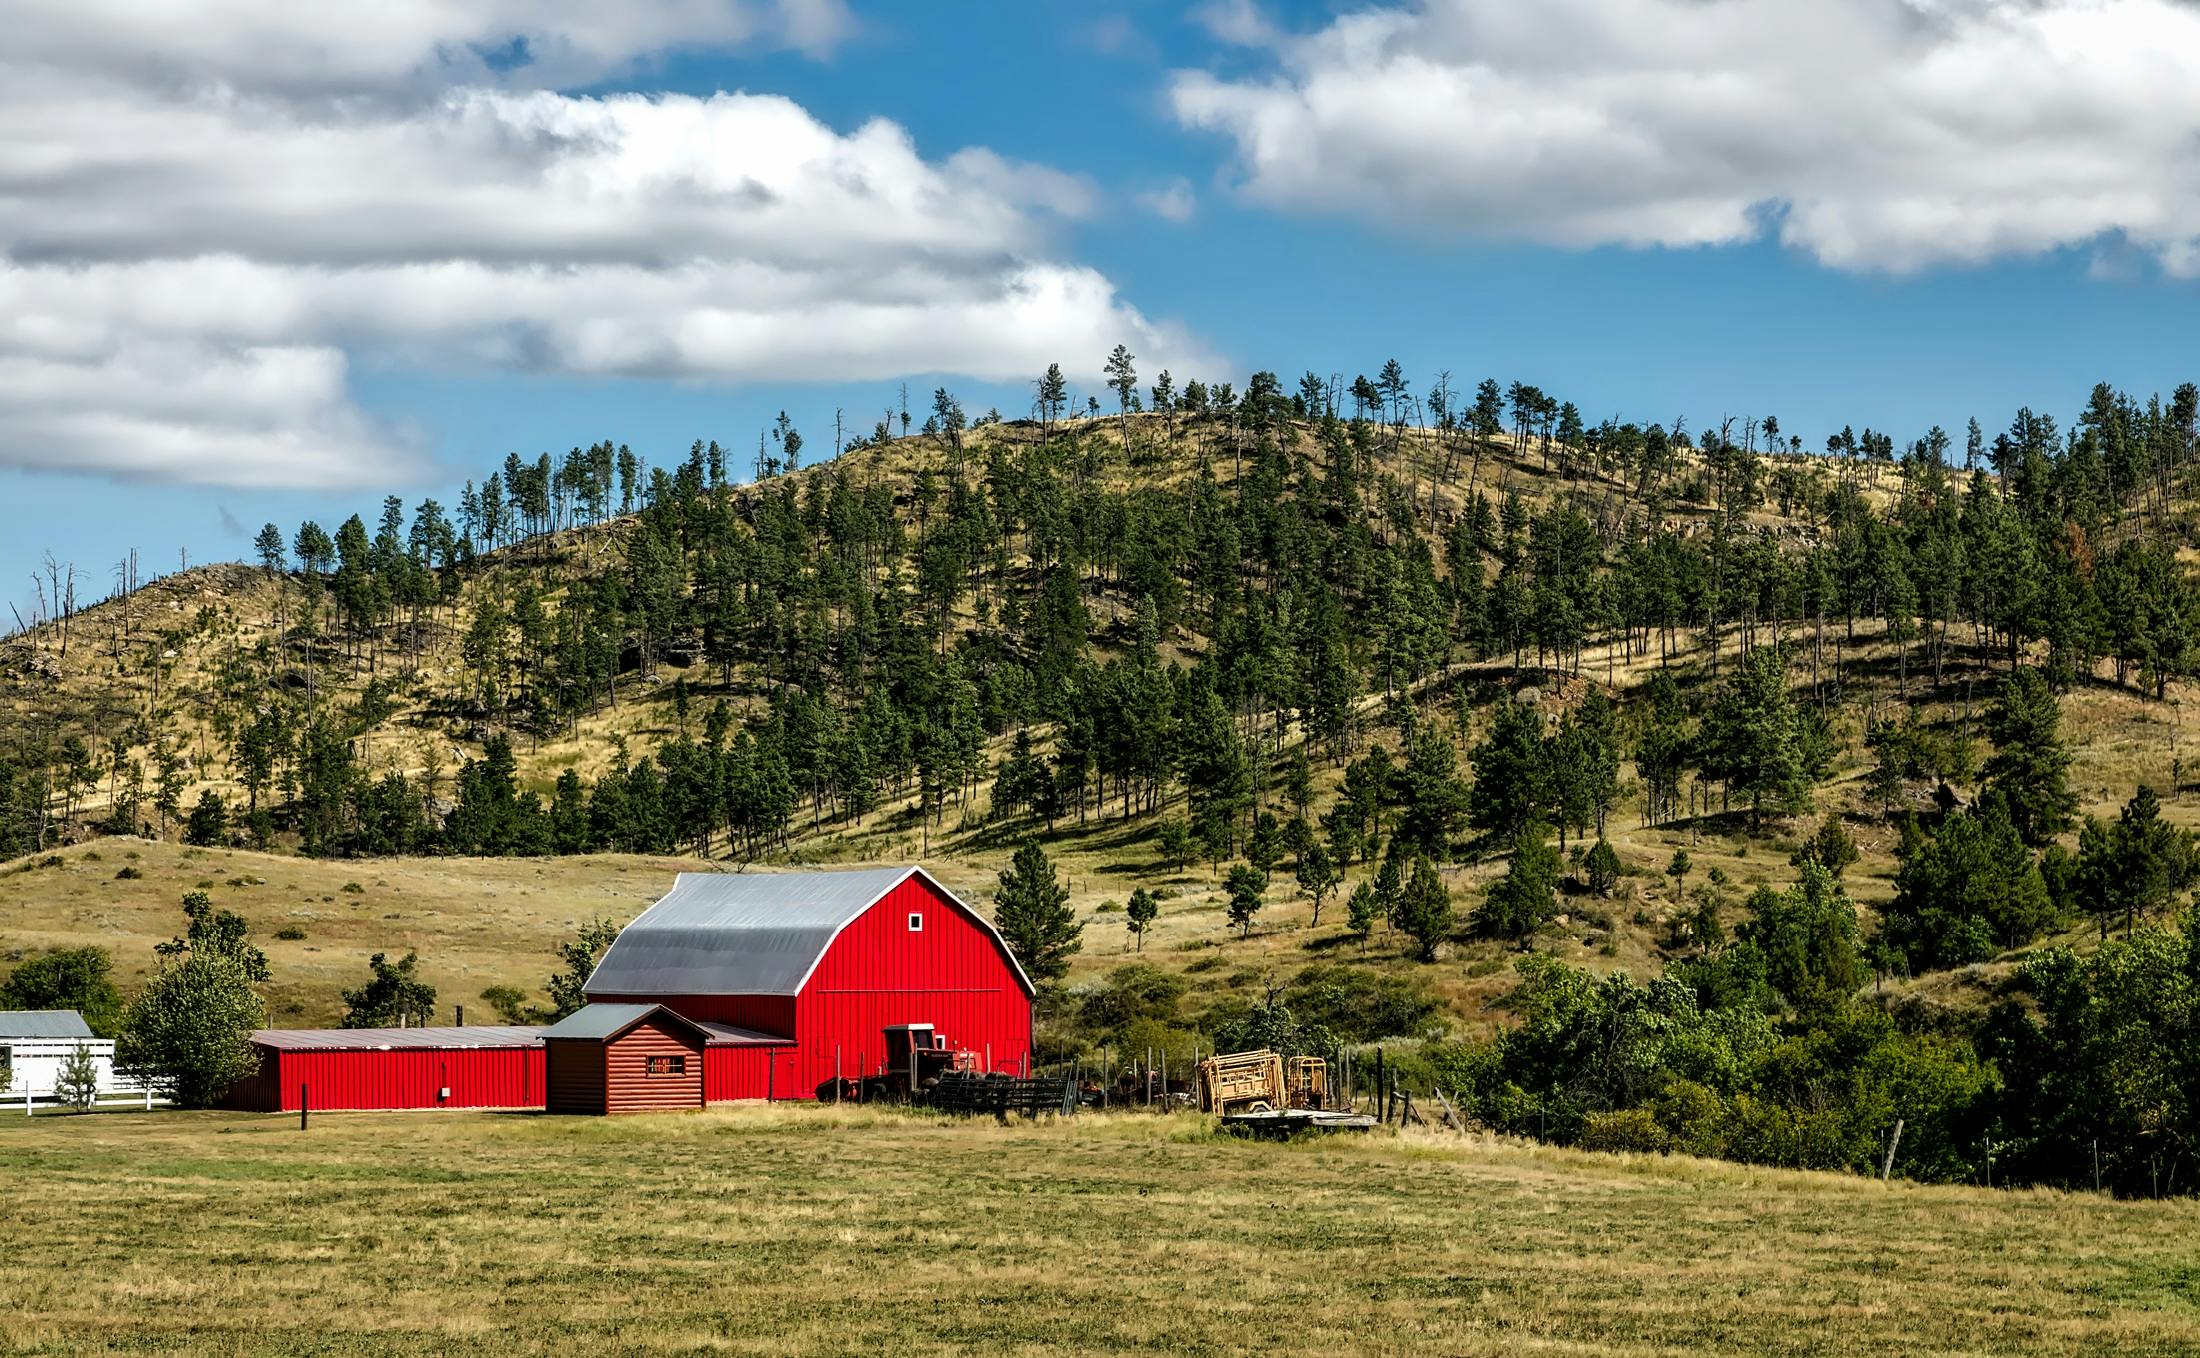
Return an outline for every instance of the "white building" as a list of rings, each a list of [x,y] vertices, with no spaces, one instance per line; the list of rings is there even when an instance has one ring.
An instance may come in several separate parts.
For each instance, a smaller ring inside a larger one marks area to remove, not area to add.
[[[118,1080],[113,1068],[115,1041],[94,1036],[79,1013],[73,1010],[0,1012],[0,1093],[0,1098],[13,1102],[51,1098],[65,1060],[80,1046],[90,1050],[98,1075],[99,1094],[103,1095],[136,1091]]]

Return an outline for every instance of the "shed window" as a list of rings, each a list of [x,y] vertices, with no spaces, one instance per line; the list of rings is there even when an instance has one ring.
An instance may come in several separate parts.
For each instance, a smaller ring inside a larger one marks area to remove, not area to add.
[[[911,912],[907,918],[907,927],[910,932],[922,932],[924,924],[924,918],[922,914],[917,912]]]
[[[685,1055],[659,1055],[647,1057],[647,1073],[651,1075],[679,1075],[685,1073]]]

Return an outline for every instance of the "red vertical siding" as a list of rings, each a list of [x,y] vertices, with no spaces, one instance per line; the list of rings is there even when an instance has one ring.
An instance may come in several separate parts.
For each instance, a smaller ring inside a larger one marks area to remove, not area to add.
[[[833,1076],[837,1051],[842,1072],[851,1077],[878,1071],[885,1057],[885,1026],[929,1022],[950,1048],[970,1049],[984,1059],[989,1049],[994,1069],[1019,1068],[1028,1054],[1031,1035],[1031,1002],[994,935],[949,898],[914,876],[896,887],[844,930],[827,951],[797,999],[795,1031],[799,1048],[792,1089],[780,1097],[812,1097],[817,1086]],[[925,916],[920,932],[907,928],[911,912]]]
[[[704,1049],[704,1095],[706,1102],[809,1096],[813,1091],[798,1091],[788,1088],[798,1064],[792,1047],[777,1047],[717,1045]]]
[[[222,1107],[235,1110],[273,1112],[281,1110],[279,1053],[263,1046],[254,1046],[258,1064],[255,1073],[233,1086],[223,1098]]]
[[[270,1111],[297,1111],[303,1087],[315,1111],[440,1108],[540,1108],[544,1101],[544,1052],[538,1048],[472,1048],[445,1050],[277,1051],[262,1048],[260,1071],[231,1095],[230,1106]],[[449,1099],[437,1097],[447,1087]]]

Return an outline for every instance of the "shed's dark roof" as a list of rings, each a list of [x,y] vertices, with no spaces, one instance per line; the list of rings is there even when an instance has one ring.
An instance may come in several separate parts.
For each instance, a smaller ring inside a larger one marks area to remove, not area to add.
[[[608,995],[797,994],[840,932],[905,880],[917,875],[950,901],[957,898],[921,868],[906,866],[881,869],[794,873],[681,873],[670,892],[624,929],[588,980],[587,993]],[[1028,994],[1033,987],[988,920],[964,906],[968,916],[993,937]]]
[[[697,1025],[709,1035],[707,1046],[763,1046],[782,1047],[792,1045],[792,1039],[742,1028],[713,1021],[698,1021]]]
[[[708,1042],[713,1035],[709,1028],[656,1003],[590,1003],[543,1031],[543,1038],[594,1041],[607,1041],[620,1035],[652,1016],[659,1016],[676,1026],[687,1029]],[[745,1030],[728,1029],[736,1034]]]
[[[93,1038],[93,1034],[79,1012],[74,1010],[0,1012],[0,1038],[50,1039]]]
[[[489,1026],[347,1029],[259,1030],[250,1039],[257,1045],[283,1051],[386,1050],[513,1048],[540,1046],[544,1030],[536,1026]]]

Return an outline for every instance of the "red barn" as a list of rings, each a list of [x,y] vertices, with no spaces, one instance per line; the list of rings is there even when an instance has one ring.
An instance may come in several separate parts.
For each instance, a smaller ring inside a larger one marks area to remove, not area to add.
[[[808,1098],[837,1077],[858,1078],[884,1068],[888,1027],[929,1024],[937,1041],[985,1069],[1024,1069],[1030,1054],[1033,986],[992,924],[919,867],[803,873],[680,874],[672,891],[628,925],[602,959],[586,988],[591,1008],[598,1004],[661,1005],[711,1034],[704,1048],[705,1099]]]
[[[303,1097],[313,1110],[449,1108],[526,1108],[543,1106],[545,1092],[543,1030],[535,1027],[478,1026],[386,1029],[261,1030],[250,1038],[260,1062],[256,1073],[232,1089],[224,1104],[229,1107],[253,1111],[297,1111]]]

